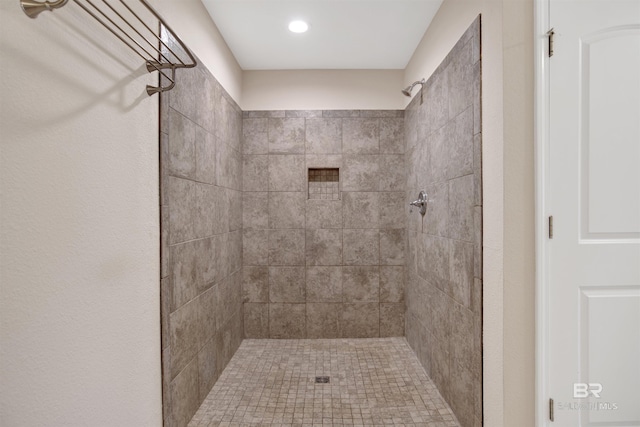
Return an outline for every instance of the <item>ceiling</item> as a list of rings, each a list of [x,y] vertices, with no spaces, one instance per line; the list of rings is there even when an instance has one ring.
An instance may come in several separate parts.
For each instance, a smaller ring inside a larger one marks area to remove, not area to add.
[[[443,0],[202,0],[212,18],[243,70],[335,69],[404,69]],[[287,29],[291,20],[305,20],[309,25],[309,30],[302,34],[294,34]]]

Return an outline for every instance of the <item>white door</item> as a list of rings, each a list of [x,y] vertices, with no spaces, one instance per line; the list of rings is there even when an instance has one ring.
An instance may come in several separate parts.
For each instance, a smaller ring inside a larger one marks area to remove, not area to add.
[[[548,306],[548,356],[547,385],[548,397],[554,400],[554,422],[546,421],[548,426],[640,426],[640,0],[550,0],[550,26],[554,28],[553,55],[549,61],[549,97],[550,103],[547,201],[548,215],[553,215],[553,238],[547,240]]]

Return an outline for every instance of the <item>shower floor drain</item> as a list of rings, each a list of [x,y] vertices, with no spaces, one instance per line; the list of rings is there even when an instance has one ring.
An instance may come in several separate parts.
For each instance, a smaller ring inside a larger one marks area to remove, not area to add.
[[[329,383],[330,381],[330,377],[328,376],[318,376],[316,377],[315,378],[315,383],[322,383],[320,384]]]

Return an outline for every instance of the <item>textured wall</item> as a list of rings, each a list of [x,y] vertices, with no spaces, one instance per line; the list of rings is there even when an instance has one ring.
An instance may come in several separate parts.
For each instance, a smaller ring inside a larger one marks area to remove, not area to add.
[[[158,101],[144,93],[146,84],[153,84],[157,78],[142,68],[142,61],[117,39],[109,35],[74,4],[30,20],[15,1],[0,1],[0,426],[158,426],[161,420],[160,345],[158,281],[159,277],[158,134]]]
[[[404,124],[402,111],[349,111],[252,111],[244,113],[243,172],[243,295],[245,314],[245,337],[250,338],[317,338],[402,336],[404,331],[404,243],[405,239],[404,196]],[[308,200],[307,169],[315,167],[340,168],[341,200]]]
[[[241,154],[242,114],[239,108],[204,66],[178,71],[178,86],[161,97],[161,196],[162,228],[162,282],[161,286],[162,314],[163,400],[165,426],[185,426],[197,409],[242,341],[243,323],[241,292],[242,236],[242,165]]]
[[[429,79],[423,90],[424,104],[420,105],[420,95],[416,95],[405,113],[407,176],[407,200],[414,200],[421,189],[429,194],[426,216],[422,217],[415,211],[408,214],[407,339],[428,372],[464,427],[482,425],[482,234],[480,72],[480,22],[478,17]]]

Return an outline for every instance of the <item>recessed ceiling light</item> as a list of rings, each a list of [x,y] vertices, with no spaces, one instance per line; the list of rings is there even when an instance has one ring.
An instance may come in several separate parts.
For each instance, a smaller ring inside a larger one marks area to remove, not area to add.
[[[308,29],[308,24],[305,22],[300,20],[296,20],[291,22],[290,22],[288,27],[291,32],[298,33],[303,33],[307,31]]]

